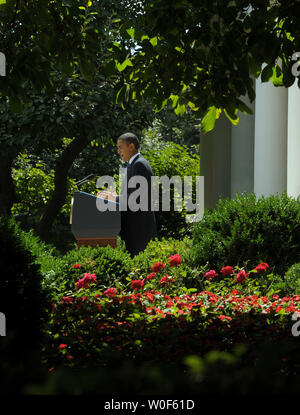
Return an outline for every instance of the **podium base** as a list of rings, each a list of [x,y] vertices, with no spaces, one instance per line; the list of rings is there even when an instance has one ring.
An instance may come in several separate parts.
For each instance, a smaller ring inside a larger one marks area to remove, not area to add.
[[[94,247],[99,246],[104,247],[108,245],[113,246],[111,247],[116,248],[117,244],[117,239],[116,237],[113,237],[109,238],[78,238],[77,241],[77,245],[79,250],[81,246],[89,246]]]

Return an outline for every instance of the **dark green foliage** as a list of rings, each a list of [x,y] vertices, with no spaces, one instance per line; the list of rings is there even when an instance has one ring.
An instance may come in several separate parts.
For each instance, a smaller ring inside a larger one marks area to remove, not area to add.
[[[128,253],[120,248],[113,248],[110,246],[96,248],[88,247],[83,247],[71,250],[62,257],[60,273],[53,276],[52,287],[56,289],[57,293],[69,290],[74,290],[76,282],[83,277],[84,273],[95,273],[97,277],[97,285],[100,289],[103,286],[108,287],[113,286],[117,281],[124,284],[131,268],[131,259]],[[72,265],[81,264],[80,268],[74,269]]]
[[[166,176],[170,179],[175,176],[180,176],[183,190],[184,176],[192,176],[194,178],[200,174],[200,157],[187,147],[170,142],[164,142],[160,137],[158,133],[150,129],[142,142],[141,151],[142,155],[148,160],[152,169],[153,175],[159,177]],[[195,212],[187,212],[184,208],[184,204],[182,203],[183,211],[176,211],[174,207],[174,189],[172,185],[170,187],[170,211],[162,211],[162,198],[163,188],[160,189],[160,211],[156,213],[156,217],[159,237],[181,238],[191,233],[192,226],[186,223],[186,215]],[[195,185],[193,181],[193,198],[195,193]],[[182,190],[182,195],[184,194]]]
[[[168,258],[172,255],[179,254],[183,260],[181,267],[189,266],[191,262],[190,259],[191,239],[186,237],[181,240],[170,238],[161,238],[161,240],[156,239],[149,242],[145,250],[141,252],[132,259],[132,264],[134,268],[138,268],[146,272],[150,272],[151,268],[154,263],[159,262],[168,263]]]
[[[289,268],[284,277],[284,285],[287,293],[289,293],[300,294],[300,263],[296,263]]]
[[[298,387],[300,379],[299,366],[299,354],[295,353],[297,339],[291,339],[275,344],[267,340],[264,344],[256,346],[254,351],[250,354],[247,345],[237,345],[229,351],[214,350],[202,355],[193,355],[187,354],[180,363],[151,362],[151,355],[148,360],[137,362],[133,359],[118,358],[111,352],[110,366],[100,366],[96,368],[82,369],[74,371],[74,368],[60,367],[54,369],[43,384],[29,385],[25,391],[29,394],[55,394],[72,395],[76,394],[91,395],[116,395],[120,394],[139,395],[151,394],[160,395],[172,395],[179,397],[185,394],[197,397],[199,404],[203,396],[219,394],[225,396],[255,394],[280,394],[284,393],[298,395]],[[222,399],[220,403],[214,403],[214,407],[218,406],[222,410],[224,402]],[[284,357],[291,355],[291,360]],[[256,364],[252,363],[256,356]],[[178,399],[178,407],[181,407]]]
[[[267,262],[276,274],[283,275],[292,264],[300,261],[300,203],[284,194],[277,196],[262,197],[256,200],[255,194],[244,194],[237,196],[235,200],[220,200],[216,207],[213,211],[206,211],[203,220],[196,225],[193,237],[193,258],[195,264],[204,265],[207,261],[209,268],[218,270],[227,265],[237,265],[242,266],[247,263],[247,269],[253,268],[260,262]]]
[[[169,257],[178,253],[183,260],[179,268],[180,274],[184,279],[184,286],[187,288],[195,288],[201,290],[203,287],[202,281],[200,281],[199,275],[202,271],[200,269],[193,266],[191,259],[191,251],[192,241],[189,237],[185,237],[181,241],[173,238],[163,238],[150,241],[145,250],[141,252],[132,259],[132,271],[138,276],[143,275],[144,277],[152,272],[152,266],[157,262],[161,262],[168,266],[169,262]],[[174,272],[172,268],[171,274]]]
[[[0,254],[2,270],[0,278],[0,311],[6,315],[6,337],[1,337],[0,346],[1,359],[0,364],[1,393],[9,392],[18,393],[21,389],[23,384],[36,378],[40,368],[40,356],[42,336],[42,325],[48,303],[45,294],[41,288],[41,277],[40,268],[35,262],[35,258],[22,242],[19,236],[20,231],[14,221],[5,217],[0,217]]]

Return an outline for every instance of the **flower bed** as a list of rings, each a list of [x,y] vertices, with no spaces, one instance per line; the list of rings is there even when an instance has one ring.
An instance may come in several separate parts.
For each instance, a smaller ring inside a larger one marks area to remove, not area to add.
[[[95,274],[87,273],[81,276],[78,264],[73,268],[78,269],[79,277],[73,291],[63,295],[53,305],[49,330],[49,342],[45,359],[50,369],[60,364],[73,366],[86,367],[106,364],[112,357],[133,358],[137,361],[170,362],[181,359],[188,354],[203,354],[213,349],[220,350],[231,350],[235,345],[246,344],[249,349],[248,356],[254,357],[257,345],[272,340],[278,344],[291,340],[292,313],[300,312],[300,295],[281,297],[275,294],[271,296],[252,294],[245,294],[244,287],[252,287],[251,278],[266,273],[268,265],[264,263],[258,265],[255,269],[248,272],[227,266],[218,273],[214,270],[206,271],[203,276],[203,284],[207,287],[215,287],[215,292],[205,289],[199,292],[194,289],[188,289],[183,285],[184,277],[180,271],[181,258],[177,254],[169,258],[169,263],[155,263],[149,276],[138,278],[134,275],[128,279],[128,287],[118,285],[101,290],[97,289],[97,279]],[[221,277],[220,288],[218,293],[216,279]]]

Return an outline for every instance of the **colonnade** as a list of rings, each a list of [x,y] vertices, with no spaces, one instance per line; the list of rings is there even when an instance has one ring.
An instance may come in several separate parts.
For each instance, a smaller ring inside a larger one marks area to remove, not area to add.
[[[214,130],[206,134],[201,134],[200,155],[200,175],[204,176],[205,198],[205,208],[214,208],[219,198],[224,197],[234,198],[237,192],[254,192],[259,197],[263,195],[279,194],[285,191],[291,196],[297,198],[300,194],[300,90],[296,81],[290,88],[280,87],[274,87],[271,82],[263,83],[259,79],[255,81],[256,99],[252,104],[245,98],[245,102],[252,107],[253,115],[239,113],[240,120],[237,126],[232,125],[224,114],[217,120]]]

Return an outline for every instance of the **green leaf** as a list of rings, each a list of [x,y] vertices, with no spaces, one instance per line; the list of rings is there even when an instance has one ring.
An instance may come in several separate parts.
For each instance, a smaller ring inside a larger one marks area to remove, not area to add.
[[[6,0],[0,0],[0,5],[2,5],[6,4]]]
[[[196,106],[193,102],[189,101],[188,104],[190,108],[194,111],[196,111],[200,108],[198,107],[196,107]]]
[[[115,102],[117,103],[121,103],[120,102],[122,103],[125,96],[126,89],[127,88],[123,85],[118,91],[116,95],[116,96]]]
[[[181,116],[185,113],[185,105],[183,104],[179,104],[178,102],[177,106],[174,111],[175,111],[176,115]]]
[[[237,101],[238,107],[238,108],[242,113],[249,114],[253,114],[253,112],[251,108],[247,106],[244,102],[238,99]]]
[[[132,39],[134,39],[135,33],[135,29],[134,28],[130,28],[126,30],[129,35]]]
[[[283,86],[283,74],[281,69],[279,65],[276,65],[274,69],[273,67],[273,75],[271,79],[273,83],[274,86]]]
[[[261,81],[263,82],[267,82],[272,78],[273,74],[273,64],[268,64],[263,70],[261,74]]]
[[[173,95],[173,93],[170,97],[170,98],[172,102],[172,106],[175,107],[176,107],[176,106],[178,102],[179,96],[177,95]]]
[[[156,37],[154,37],[150,39],[150,43],[153,44],[151,45],[155,47],[156,46],[158,42],[158,38]]]
[[[128,66],[131,66],[132,68],[133,65],[130,59],[126,59],[123,63],[120,63],[116,61],[116,66],[118,71],[121,72]]]
[[[208,111],[204,117],[201,122],[201,126],[205,134],[206,133],[210,131],[213,130],[213,129],[215,125],[216,119],[218,119],[220,115],[222,110],[215,107],[215,106],[211,106]]]
[[[237,110],[236,109],[233,113],[232,111],[228,109],[224,109],[224,112],[227,117],[231,122],[234,125],[238,125],[239,121],[239,117],[236,114]]]
[[[288,69],[284,74],[283,72],[282,82],[283,80],[283,85],[287,88],[288,88],[294,84],[296,78],[294,76]]]

